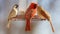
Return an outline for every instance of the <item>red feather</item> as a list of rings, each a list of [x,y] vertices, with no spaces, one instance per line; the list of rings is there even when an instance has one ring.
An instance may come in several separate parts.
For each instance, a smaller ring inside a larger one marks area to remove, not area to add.
[[[26,21],[26,26],[25,30],[28,31],[32,30],[31,29],[30,22],[31,24],[31,19],[34,15],[36,13],[36,9],[37,5],[38,4],[32,3],[31,4],[28,8],[25,15]],[[30,10],[33,9],[33,11]]]

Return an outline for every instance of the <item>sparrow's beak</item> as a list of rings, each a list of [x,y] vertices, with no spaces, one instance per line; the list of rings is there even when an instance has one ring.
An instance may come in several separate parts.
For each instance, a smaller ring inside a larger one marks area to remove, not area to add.
[[[18,8],[18,5],[16,4],[13,6],[16,8]]]
[[[18,5],[16,5],[16,8],[18,8]]]

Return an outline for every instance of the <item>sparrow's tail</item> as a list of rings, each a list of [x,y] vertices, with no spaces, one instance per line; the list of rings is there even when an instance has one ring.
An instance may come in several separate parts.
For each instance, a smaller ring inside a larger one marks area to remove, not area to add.
[[[49,20],[50,24],[51,27],[53,32],[54,32],[54,28],[52,24],[51,20]]]
[[[8,20],[7,28],[10,29],[11,24],[11,20]]]

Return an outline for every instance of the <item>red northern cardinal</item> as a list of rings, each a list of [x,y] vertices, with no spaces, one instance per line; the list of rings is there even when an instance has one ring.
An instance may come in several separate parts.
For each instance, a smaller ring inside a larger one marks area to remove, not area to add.
[[[54,28],[53,27],[51,18],[50,14],[46,11],[40,6],[37,7],[37,11],[38,17],[39,15],[41,19],[47,19],[50,23],[52,30],[54,33]]]
[[[32,30],[31,29],[30,25],[31,21],[31,17],[32,18],[35,16],[37,4],[33,3],[31,3],[29,7],[27,9],[25,15],[26,22],[26,26],[25,30],[28,31]]]

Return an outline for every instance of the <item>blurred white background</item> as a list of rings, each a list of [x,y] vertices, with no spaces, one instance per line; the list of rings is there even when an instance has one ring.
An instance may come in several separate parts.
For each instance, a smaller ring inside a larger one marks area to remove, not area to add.
[[[8,15],[11,10],[13,5],[15,4],[19,4],[19,11],[23,10],[27,10],[26,9],[29,5],[32,1],[33,2],[37,3],[50,13],[51,15],[52,20],[54,28],[55,28],[55,32],[53,33],[51,29],[50,25],[48,21],[31,21],[33,22],[32,25],[33,27],[31,32],[30,33],[31,34],[60,34],[60,25],[59,21],[60,23],[59,17],[60,19],[60,0],[0,0],[0,34],[7,34],[7,30],[6,26],[7,24],[7,19]],[[11,27],[12,25],[10,34],[27,34],[24,30],[25,25],[25,21],[13,21]],[[13,24],[13,22],[14,22],[14,23]],[[29,34],[29,33],[28,33],[28,34]]]

